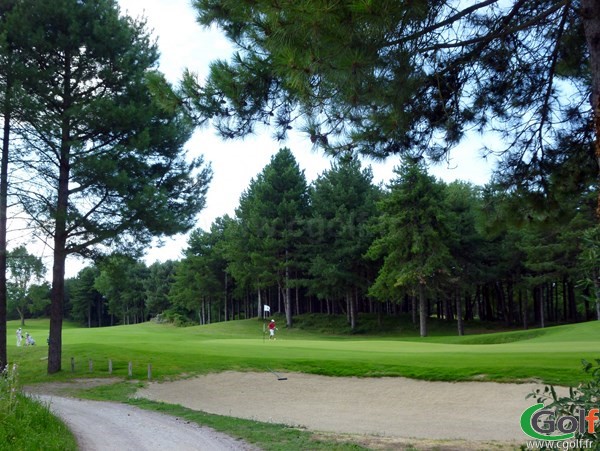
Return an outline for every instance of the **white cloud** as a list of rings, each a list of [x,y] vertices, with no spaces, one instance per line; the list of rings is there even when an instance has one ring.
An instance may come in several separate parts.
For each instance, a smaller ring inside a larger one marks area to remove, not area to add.
[[[330,160],[312,150],[311,143],[304,137],[292,133],[288,142],[279,143],[272,139],[270,131],[266,130],[258,135],[248,137],[244,140],[222,141],[211,128],[197,131],[186,147],[191,155],[203,154],[206,162],[211,162],[214,175],[208,194],[206,209],[200,214],[198,226],[207,229],[216,217],[233,214],[241,194],[248,186],[250,180],[260,172],[279,148],[285,146],[292,149],[309,182],[330,166]],[[118,0],[122,11],[134,17],[145,16],[149,27],[157,38],[161,54],[160,69],[173,84],[178,81],[184,69],[188,68],[198,73],[201,79],[207,76],[209,63],[217,59],[227,59],[232,51],[232,47],[219,30],[202,28],[196,21],[196,14],[188,0]],[[447,163],[431,168],[431,173],[446,181],[460,179],[483,185],[489,180],[490,166],[479,154],[478,150],[481,146],[481,139],[471,138],[451,153],[451,158]],[[167,240],[164,247],[150,250],[147,261],[174,259],[179,259],[186,242],[185,236]],[[391,158],[384,163],[366,162],[372,165],[376,181],[388,182],[393,175],[393,169],[398,163],[397,159]]]

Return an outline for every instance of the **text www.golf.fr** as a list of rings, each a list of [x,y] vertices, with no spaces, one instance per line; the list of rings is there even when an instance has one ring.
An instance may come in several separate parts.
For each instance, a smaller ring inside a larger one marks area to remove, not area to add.
[[[561,450],[586,449],[591,449],[593,444],[592,440],[586,440],[581,439],[577,440],[554,441],[548,440],[549,441],[541,440],[527,441],[526,444],[528,450],[533,449],[557,449]]]

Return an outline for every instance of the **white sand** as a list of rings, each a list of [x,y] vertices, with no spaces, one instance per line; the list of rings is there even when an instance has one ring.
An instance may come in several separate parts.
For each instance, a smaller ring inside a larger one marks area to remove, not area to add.
[[[379,436],[424,439],[442,439],[476,441],[497,441],[505,443],[523,443],[527,438],[520,429],[519,422],[522,412],[535,403],[533,399],[526,399],[527,394],[542,386],[533,383],[519,384],[506,384],[483,382],[431,382],[400,378],[342,378],[294,373],[279,373],[288,380],[279,380],[273,373],[237,372],[225,372],[172,382],[152,383],[146,388],[138,391],[138,396],[153,400],[182,405],[189,408],[216,414],[303,427],[313,431],[375,435]]]

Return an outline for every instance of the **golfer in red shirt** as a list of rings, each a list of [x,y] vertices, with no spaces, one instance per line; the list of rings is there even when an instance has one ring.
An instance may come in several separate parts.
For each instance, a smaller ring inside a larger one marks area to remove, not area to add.
[[[269,329],[270,339],[276,339],[275,336],[275,331],[277,330],[276,326],[275,321],[273,318],[269,324]]]

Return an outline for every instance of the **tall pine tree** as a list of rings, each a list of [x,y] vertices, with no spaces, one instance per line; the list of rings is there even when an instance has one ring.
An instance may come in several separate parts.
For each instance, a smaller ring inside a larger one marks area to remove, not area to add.
[[[284,302],[287,326],[292,327],[292,315],[291,290],[294,271],[302,266],[300,261],[301,255],[299,244],[304,232],[303,224],[308,213],[308,200],[307,185],[304,173],[300,169],[290,149],[282,148],[272,157],[270,162],[253,182],[247,192],[242,196],[238,215],[248,240],[250,256],[261,280],[276,283]]]
[[[58,0],[50,3],[42,0],[24,0],[18,4],[21,26],[18,30],[19,56],[26,64],[31,75],[22,81],[30,107],[23,121],[24,137],[31,152],[21,164],[32,178],[32,188],[22,192],[21,201],[38,232],[53,248],[52,292],[48,368],[49,374],[61,370],[63,304],[65,293],[64,273],[66,256],[73,253],[90,256],[102,250],[101,246],[121,247],[130,251],[143,249],[154,236],[169,235],[189,230],[196,215],[204,205],[204,198],[210,173],[200,159],[187,163],[182,148],[191,135],[192,126],[180,110],[159,108],[149,89],[149,83],[167,85],[156,69],[158,52],[143,24],[121,14],[114,0]]]
[[[449,246],[449,231],[444,206],[444,186],[427,173],[423,163],[406,160],[396,171],[397,177],[389,186],[389,192],[379,204],[382,213],[380,237],[375,240],[369,250],[369,255],[373,258],[383,258],[383,265],[370,291],[371,295],[383,301],[390,300],[398,301],[403,293],[409,290],[417,293],[419,300],[420,336],[427,336],[427,319],[429,315],[427,297],[428,291],[435,289],[451,270],[452,262]]]
[[[363,258],[372,241],[372,223],[377,217],[376,203],[380,192],[372,183],[373,176],[370,169],[362,169],[359,159],[345,158],[334,164],[313,183],[311,191],[311,218],[308,222],[308,231],[309,273],[311,277],[309,285],[319,298],[328,300],[343,299],[346,304],[350,326],[354,330],[356,326],[357,316],[357,293],[366,291],[368,262]]]

